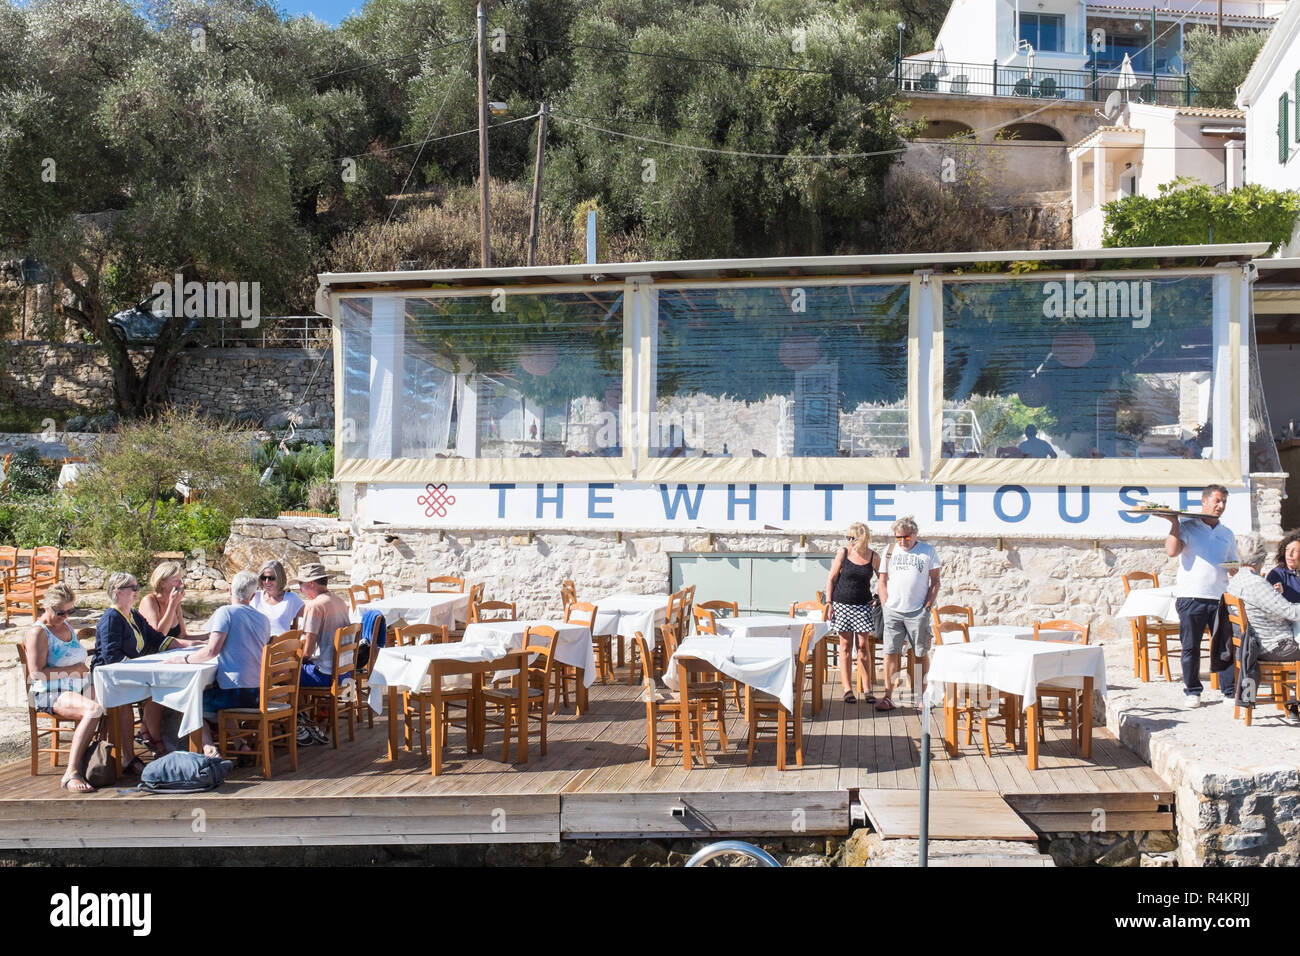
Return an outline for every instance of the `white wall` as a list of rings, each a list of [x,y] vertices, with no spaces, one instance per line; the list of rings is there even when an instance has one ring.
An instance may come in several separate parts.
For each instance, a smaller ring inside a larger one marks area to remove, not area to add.
[[[1296,143],[1295,118],[1295,76],[1300,67],[1300,38],[1292,35],[1292,42],[1283,46],[1275,67],[1246,108],[1247,148],[1246,171],[1247,181],[1275,189],[1300,189],[1300,143]],[[1289,92],[1291,101],[1289,126],[1290,157],[1285,166],[1278,162],[1277,122],[1279,98],[1284,91]]]
[[[1007,5],[1006,0],[954,0],[936,41],[936,47],[942,45],[945,58],[951,62],[992,63],[996,47],[995,30],[997,17]]]

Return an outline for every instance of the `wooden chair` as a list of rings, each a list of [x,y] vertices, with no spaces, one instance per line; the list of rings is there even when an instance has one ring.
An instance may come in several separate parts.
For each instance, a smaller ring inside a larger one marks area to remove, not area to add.
[[[260,698],[258,707],[228,708],[217,712],[218,746],[223,757],[236,758],[245,752],[232,749],[234,741],[245,741],[254,754],[254,759],[262,765],[264,778],[270,780],[274,747],[277,743],[288,747],[291,769],[297,770],[297,704],[301,671],[301,655],[300,632],[288,631],[271,639],[263,648],[260,682]]]
[[[735,617],[739,616],[739,606],[737,602],[721,600],[711,600],[697,603],[694,608],[712,612],[715,618],[719,616],[726,617]]]
[[[577,600],[576,586],[574,581],[566,579],[561,584],[560,594],[562,607],[562,611],[566,613],[570,604]]]
[[[18,548],[14,546],[0,546],[0,577],[7,577],[16,584],[18,573]]]
[[[13,614],[30,614],[33,624],[40,614],[39,604],[44,592],[38,593],[36,584],[29,578],[16,583],[8,574],[0,575],[0,597],[3,601],[5,624],[9,625]]]
[[[408,646],[420,644],[439,643],[450,643],[450,634],[448,628],[444,625],[405,625],[405,626],[390,628],[390,633],[393,639],[393,646]]]
[[[367,593],[367,601],[381,600],[385,597],[383,582],[377,579],[370,579],[363,583]]]
[[[565,622],[587,627],[591,635],[596,672],[594,676],[604,681],[608,675],[612,679],[612,635],[599,635],[595,633],[595,624],[598,611],[597,606],[589,603],[575,600],[565,610]],[[573,680],[575,699],[577,695],[577,668],[557,662],[555,667],[557,687],[556,707],[562,696],[564,705],[568,706],[569,681]],[[553,706],[552,713],[556,712]]]
[[[1163,674],[1166,681],[1172,680],[1169,662],[1168,642],[1170,638],[1177,640],[1181,637],[1179,625],[1142,617],[1129,619],[1133,645],[1134,675],[1144,682],[1149,682],[1150,660],[1156,660],[1158,674]],[[1136,571],[1123,574],[1121,579],[1126,597],[1136,587],[1159,587],[1158,574]],[[1154,638],[1155,647],[1150,646]]]
[[[746,764],[751,765],[755,744],[761,736],[770,736],[777,744],[777,770],[786,770],[787,748],[790,742],[794,743],[797,766],[803,767],[803,727],[802,702],[803,680],[798,677],[806,671],[815,631],[811,623],[805,625],[802,632],[795,671],[793,713],[786,716],[784,738],[781,732],[783,706],[778,697],[746,687],[746,713],[749,735]]]
[[[370,601],[370,593],[366,585],[350,585],[348,588],[348,594],[351,610],[355,613],[360,605],[364,605]]]
[[[717,635],[715,612],[698,606],[693,609],[692,615],[694,626],[694,630],[697,635]]]
[[[478,608],[483,602],[485,582],[480,582],[469,586],[466,615],[465,620],[467,625],[478,620]],[[452,627],[452,639],[459,642],[464,636],[464,627]]]
[[[694,607],[696,588],[694,584],[682,589],[681,611],[678,620],[677,632],[678,643],[684,641],[687,637]]]
[[[683,614],[682,605],[685,593],[680,591],[670,594],[665,613],[666,623],[672,624],[675,635],[680,631],[679,618]],[[640,657],[639,646],[633,642],[631,649],[628,683],[635,684],[641,679],[641,675],[647,665]],[[667,658],[663,653],[662,644],[657,641],[651,649],[653,656],[648,666],[656,676],[662,673],[663,665]],[[662,635],[662,630],[657,628],[657,635]]]
[[[28,668],[25,645],[21,637],[16,646],[28,709],[30,738],[30,775],[38,775],[41,754],[49,754],[51,768],[59,767],[59,755],[66,755],[71,761],[71,743],[78,721],[46,713],[36,709],[29,689],[31,676]],[[48,746],[40,747],[40,737],[48,737]],[[66,744],[63,738],[67,734]]]
[[[1285,713],[1287,706],[1300,700],[1300,662],[1274,662],[1258,661],[1260,676],[1256,691],[1256,703],[1260,700],[1259,693],[1267,686],[1269,693],[1268,699],[1272,701],[1277,709]],[[1236,649],[1234,662],[1236,687],[1240,687],[1244,675],[1241,668],[1241,646],[1248,627],[1248,618],[1243,601],[1236,595],[1225,593],[1223,597],[1233,629],[1233,644]],[[1239,718],[1241,709],[1245,711],[1245,726],[1252,726],[1253,707],[1239,708],[1234,701],[1234,720]]]
[[[547,699],[551,683],[554,652],[559,633],[552,627],[540,625],[527,629],[524,636],[524,650],[531,656],[529,664],[522,674],[517,672],[512,681],[527,680],[526,714],[519,714],[518,687],[484,689],[483,694],[484,704],[501,709],[499,716],[485,713],[485,726],[500,726],[504,731],[502,762],[508,759],[512,728],[519,734],[528,735],[528,722],[531,717],[538,721],[540,733],[540,755],[546,756]]]
[[[706,712],[712,711],[721,752],[725,751],[728,746],[725,723],[727,692],[726,684],[717,673],[703,672],[696,678],[690,680],[688,688],[679,688],[679,693],[685,692],[691,701],[698,700],[705,706]],[[679,646],[675,634],[669,624],[660,625],[664,662],[669,661]],[[703,758],[703,749],[701,745],[701,754]]]
[[[346,710],[350,742],[355,740],[355,726],[358,709],[362,704],[355,675],[356,652],[361,632],[361,624],[338,628],[334,636],[333,678],[330,687],[302,687],[299,692],[300,710],[311,713],[322,708],[327,709],[331,727],[331,746],[337,750],[340,712]]]
[[[707,763],[702,734],[704,715],[704,700],[688,698],[689,718],[689,733],[684,735],[681,723],[681,704],[679,695],[660,688],[652,674],[646,672],[643,677],[643,699],[646,705],[646,735],[649,766],[656,766],[659,747],[663,745],[680,750],[688,745],[687,739],[689,735],[693,758],[694,749],[698,749],[702,762]],[[651,650],[643,634],[637,631],[633,638],[634,646],[638,645],[643,659],[651,659]],[[669,732],[666,740],[661,735],[661,726],[666,726]]]
[[[488,623],[493,622],[513,621],[517,620],[516,604],[512,602],[496,601],[482,601],[474,609],[474,622]]]
[[[1018,728],[1017,710],[1013,708],[1011,698],[1000,694],[995,688],[979,687],[973,697],[970,687],[964,687],[964,698],[955,704],[960,718],[965,721],[965,744],[969,746],[972,742],[975,724],[978,720],[986,757],[991,757],[989,730],[990,726],[1001,726],[1007,730],[1009,743],[1014,744],[1014,735]],[[936,646],[948,643],[970,643],[969,629],[974,616],[969,607],[950,605],[932,610],[935,623],[934,635]],[[994,700],[984,699],[985,692],[995,696]],[[957,617],[961,620],[943,620],[941,614],[945,617]]]
[[[830,604],[817,600],[791,603],[789,610],[789,617],[825,621],[829,620]],[[825,683],[829,680],[832,652],[829,646],[822,662],[823,666],[820,674],[809,673],[809,680]],[[834,645],[835,665],[839,667],[839,655],[838,640],[826,642]],[[859,674],[858,683],[861,691],[862,678]],[[813,667],[814,654],[809,663],[809,668]],[[817,592],[819,596],[824,592]]]
[[[1077,754],[1080,742],[1080,706],[1092,706],[1092,701],[1081,701],[1082,693],[1080,689],[1047,682],[1037,686],[1036,692],[1039,703],[1036,731],[1041,740],[1044,736],[1042,701],[1044,697],[1055,697],[1064,708],[1063,713],[1071,727],[1072,748]],[[1034,623],[1034,639],[1087,645],[1091,628],[1087,625],[1068,620],[1060,619]]]
[[[452,576],[427,577],[426,582],[427,593],[465,593],[465,579]]]
[[[45,582],[46,586],[58,581],[61,571],[61,549],[54,546],[41,546],[34,549],[29,565],[29,575],[34,581]]]

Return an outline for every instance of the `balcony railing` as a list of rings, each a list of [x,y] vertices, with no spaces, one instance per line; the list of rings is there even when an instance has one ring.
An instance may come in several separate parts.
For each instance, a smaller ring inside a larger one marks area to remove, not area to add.
[[[1016,97],[1021,98],[1103,102],[1119,88],[1120,74],[1118,70],[1080,70],[1031,68],[990,63],[941,62],[905,59],[896,63],[894,79],[901,92]],[[1196,106],[1197,91],[1187,75],[1137,73],[1135,85],[1127,90],[1128,101],[1167,106]]]

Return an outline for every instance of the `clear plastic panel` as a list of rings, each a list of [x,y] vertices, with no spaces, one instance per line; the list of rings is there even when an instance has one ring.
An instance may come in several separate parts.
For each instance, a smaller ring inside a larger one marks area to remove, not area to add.
[[[1214,283],[1211,275],[1119,280],[1103,277],[1070,277],[1066,280],[950,281],[944,287],[943,457],[1058,458],[1209,458],[1213,440],[1214,348]]]
[[[909,440],[907,404],[909,285],[889,285],[660,289],[658,335],[649,441],[652,457],[907,457]]]

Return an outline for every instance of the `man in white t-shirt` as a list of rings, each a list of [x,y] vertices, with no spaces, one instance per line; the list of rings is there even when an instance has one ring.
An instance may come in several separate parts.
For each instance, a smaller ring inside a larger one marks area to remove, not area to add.
[[[922,688],[929,663],[928,654],[931,638],[929,619],[939,588],[941,562],[934,547],[918,541],[918,526],[911,516],[896,520],[892,528],[895,540],[888,550],[879,573],[879,597],[883,606],[883,640],[885,656],[885,694],[875,706],[877,710],[889,711],[895,708],[891,698],[895,677],[899,671],[904,644],[910,643],[921,666],[920,684],[916,685],[918,691]]]
[[[1228,573],[1222,564],[1239,560],[1235,536],[1219,519],[1226,507],[1227,491],[1222,485],[1212,484],[1205,487],[1201,497],[1202,512],[1206,517],[1180,518],[1170,514],[1171,529],[1166,541],[1166,555],[1180,559],[1174,592],[1180,624],[1181,656],[1185,707],[1199,707],[1203,687],[1200,677],[1200,657],[1201,643],[1207,628],[1213,625],[1220,601],[1228,582]],[[1220,673],[1220,687],[1226,700],[1234,697],[1234,675],[1232,667]]]

